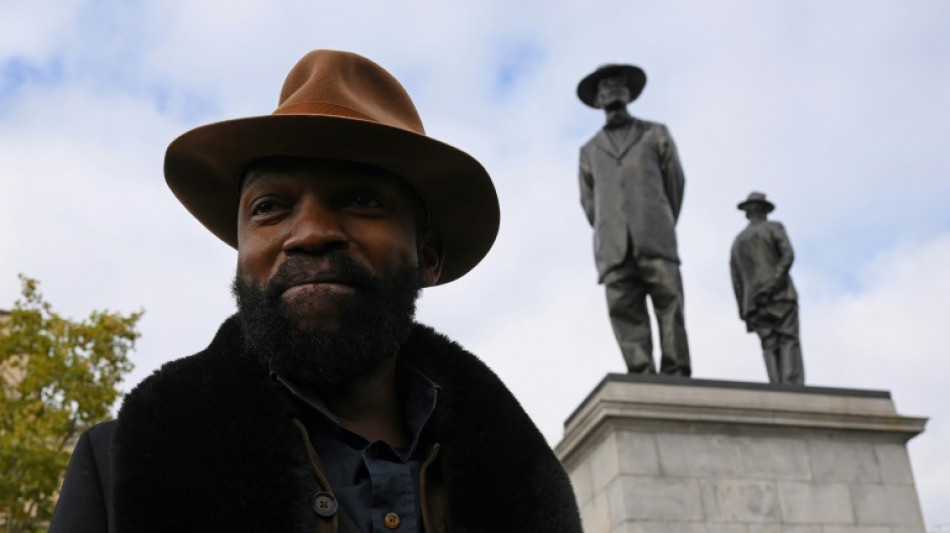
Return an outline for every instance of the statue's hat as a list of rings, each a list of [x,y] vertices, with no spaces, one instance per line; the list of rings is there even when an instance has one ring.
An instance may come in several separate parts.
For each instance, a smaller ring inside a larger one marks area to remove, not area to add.
[[[738,209],[743,210],[748,210],[749,206],[753,204],[756,204],[764,206],[767,213],[772,211],[776,208],[774,204],[766,199],[766,194],[759,192],[751,192],[746,200],[738,204]]]
[[[606,64],[599,67],[592,73],[587,76],[578,84],[577,95],[580,100],[587,105],[594,108],[600,108],[596,103],[597,85],[601,79],[620,75],[624,76],[631,95],[631,102],[639,96],[646,83],[646,73],[640,68],[632,65],[622,64]]]

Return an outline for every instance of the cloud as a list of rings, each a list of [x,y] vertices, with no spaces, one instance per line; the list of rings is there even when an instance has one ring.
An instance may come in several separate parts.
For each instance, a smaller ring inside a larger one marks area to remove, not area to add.
[[[530,76],[544,58],[544,51],[538,46],[529,42],[520,42],[516,41],[507,43],[498,47],[496,63],[495,88],[496,95],[502,99],[517,88],[526,76]]]
[[[86,0],[51,0],[43,3],[25,2],[11,2],[3,6],[4,15],[0,20],[0,57],[16,55],[24,56],[32,59],[55,54],[61,51],[64,44],[62,37],[63,33],[74,24],[75,17]]]
[[[27,85],[51,85],[62,81],[63,77],[62,59],[54,57],[48,60],[43,64],[34,64],[20,56],[14,56],[0,64],[0,105],[8,107],[11,99]]]

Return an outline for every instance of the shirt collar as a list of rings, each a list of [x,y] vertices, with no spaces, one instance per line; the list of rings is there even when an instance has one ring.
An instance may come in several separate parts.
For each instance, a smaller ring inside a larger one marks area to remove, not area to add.
[[[408,363],[398,361],[396,372],[396,384],[398,393],[403,403],[403,414],[408,429],[412,438],[410,448],[406,451],[409,455],[413,454],[419,444],[422,432],[436,407],[440,387],[423,373]],[[273,376],[292,394],[306,404],[314,408],[322,417],[342,430],[347,431],[315,391],[311,390],[277,374]]]

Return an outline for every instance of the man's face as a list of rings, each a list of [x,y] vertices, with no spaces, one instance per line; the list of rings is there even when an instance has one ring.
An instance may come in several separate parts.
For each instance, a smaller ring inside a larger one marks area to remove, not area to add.
[[[626,106],[631,100],[631,94],[625,78],[623,75],[603,78],[598,82],[596,100],[597,106],[604,109],[620,106]]]
[[[403,182],[382,170],[364,165],[334,161],[284,158],[254,163],[246,173],[241,191],[238,216],[238,265],[234,287],[248,347],[284,377],[318,387],[330,387],[355,374],[371,371],[382,359],[393,356],[410,329],[418,288],[436,283],[441,267],[441,251],[434,233],[417,229],[423,216],[421,202]]]

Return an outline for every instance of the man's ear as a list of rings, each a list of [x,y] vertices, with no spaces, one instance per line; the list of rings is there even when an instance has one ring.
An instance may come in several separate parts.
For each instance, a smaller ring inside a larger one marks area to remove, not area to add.
[[[426,228],[421,233],[419,240],[419,263],[420,275],[423,287],[429,287],[435,285],[441,276],[444,252],[441,238],[435,230],[431,228]]]

